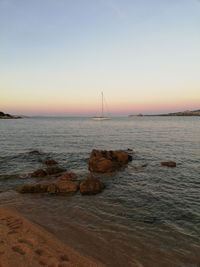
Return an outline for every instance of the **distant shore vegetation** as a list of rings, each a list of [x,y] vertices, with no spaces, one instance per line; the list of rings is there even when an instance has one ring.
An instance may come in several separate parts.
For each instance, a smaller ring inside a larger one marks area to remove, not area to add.
[[[0,119],[17,119],[22,118],[22,117],[14,115],[8,114],[9,113],[5,113],[1,111],[0,111]]]
[[[189,111],[190,110],[184,111],[171,113],[161,114],[151,114],[149,115],[143,114],[139,113],[141,114],[130,114],[129,117],[136,116],[200,116],[200,108],[199,110]]]

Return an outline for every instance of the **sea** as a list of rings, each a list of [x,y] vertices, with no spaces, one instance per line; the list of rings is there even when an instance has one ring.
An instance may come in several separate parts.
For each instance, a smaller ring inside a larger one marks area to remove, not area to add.
[[[0,206],[6,206],[13,207],[29,219],[43,227],[65,243],[84,255],[96,259],[109,267],[127,267],[131,266],[144,267],[200,267],[200,117],[182,117],[137,116],[133,117],[118,117],[103,121],[95,121],[90,118],[80,117],[37,117],[11,120],[0,120]],[[51,158],[59,162],[59,165],[70,171],[75,172],[80,179],[84,179],[89,173],[88,168],[88,159],[92,149],[111,150],[132,150],[133,159],[126,168],[111,174],[97,175],[105,184],[105,190],[100,194],[89,196],[83,196],[79,193],[63,196],[43,194],[21,194],[16,191],[17,187],[25,183],[36,182],[36,178],[31,178],[30,173],[43,167],[42,161]],[[176,168],[162,167],[160,162],[170,160],[177,162]]]

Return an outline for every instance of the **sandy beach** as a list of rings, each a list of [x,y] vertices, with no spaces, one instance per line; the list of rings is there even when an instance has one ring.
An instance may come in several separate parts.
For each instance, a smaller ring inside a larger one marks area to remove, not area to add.
[[[89,259],[81,255],[69,247],[65,245],[51,234],[38,225],[32,223],[25,218],[17,212],[12,209],[0,208],[0,267],[35,267],[39,266],[58,267],[99,267],[103,266],[103,265],[91,259]]]

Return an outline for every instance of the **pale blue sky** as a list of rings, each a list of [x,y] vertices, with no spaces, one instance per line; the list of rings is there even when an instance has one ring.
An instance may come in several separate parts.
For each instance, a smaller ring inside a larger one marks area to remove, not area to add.
[[[0,108],[5,110],[22,113],[67,114],[89,113],[94,111],[99,98],[99,94],[103,88],[109,103],[111,112],[116,113],[147,112],[157,112],[200,107],[200,1],[195,0],[40,0],[0,0]]]

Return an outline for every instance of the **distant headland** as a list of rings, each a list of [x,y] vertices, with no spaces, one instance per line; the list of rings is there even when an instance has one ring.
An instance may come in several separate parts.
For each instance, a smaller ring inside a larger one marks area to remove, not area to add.
[[[136,116],[200,116],[200,108],[199,110],[195,110],[191,111],[190,110],[178,112],[171,113],[161,114],[148,114],[150,115],[142,114],[138,114],[134,115],[134,114],[129,115],[129,117]]]
[[[21,118],[23,117],[19,116],[3,113],[5,112],[0,111],[0,119],[17,119]]]

